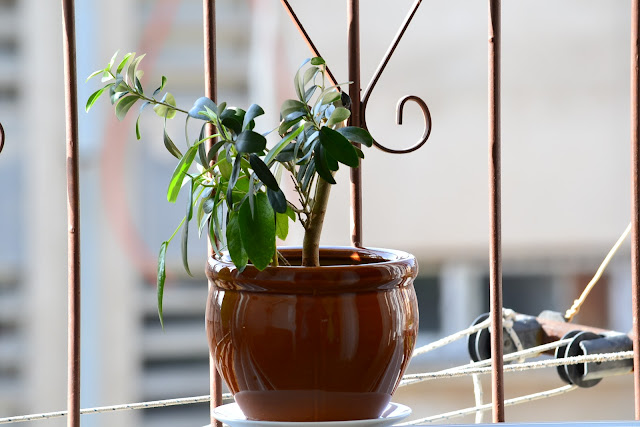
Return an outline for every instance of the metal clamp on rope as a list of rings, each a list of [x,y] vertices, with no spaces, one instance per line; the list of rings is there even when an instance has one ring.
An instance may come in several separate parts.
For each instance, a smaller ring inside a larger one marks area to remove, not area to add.
[[[555,354],[556,358],[619,352],[633,350],[632,340],[626,335],[621,333],[599,334],[583,331],[570,331],[562,339],[573,338],[568,345],[557,348]],[[592,387],[599,383],[604,377],[630,373],[633,369],[633,359],[597,362],[558,366],[557,371],[561,379],[568,384],[574,384],[582,388]]]
[[[515,317],[510,322],[512,333],[509,333],[507,326],[503,327],[503,349],[504,354],[512,353],[517,351],[534,347],[542,344],[542,337],[541,326],[534,316],[515,313]],[[491,348],[490,332],[488,328],[468,336],[468,349],[471,359],[475,362],[491,358]],[[476,325],[484,321],[489,318],[489,313],[485,313],[475,319],[472,325]]]

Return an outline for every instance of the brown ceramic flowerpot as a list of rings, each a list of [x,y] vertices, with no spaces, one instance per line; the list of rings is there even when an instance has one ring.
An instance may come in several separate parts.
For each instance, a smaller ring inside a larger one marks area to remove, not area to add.
[[[210,258],[207,268],[207,275],[211,284],[206,313],[206,324],[210,350],[216,361],[218,369],[245,415],[250,419],[274,421],[332,421],[378,418],[388,404],[407,366],[414,347],[418,330],[418,310],[413,281],[417,273],[417,264],[413,255],[393,250],[341,248],[322,248],[320,254],[322,267],[300,267],[300,248],[280,249],[292,266],[269,267],[261,272],[249,265],[241,274],[229,260]]]

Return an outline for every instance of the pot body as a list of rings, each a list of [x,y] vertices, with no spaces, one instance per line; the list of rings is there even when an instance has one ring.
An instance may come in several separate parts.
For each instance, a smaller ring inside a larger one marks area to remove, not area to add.
[[[210,258],[207,268],[210,287],[206,313],[206,326],[210,349],[218,369],[245,415],[250,419],[274,421],[331,421],[378,418],[388,404],[406,368],[414,348],[418,329],[418,312],[413,280],[417,273],[417,263],[412,255],[399,251],[346,248],[321,248],[322,267],[271,266],[261,272],[249,265],[241,274],[229,260]],[[293,265],[300,256],[300,249],[291,248],[279,250]]]

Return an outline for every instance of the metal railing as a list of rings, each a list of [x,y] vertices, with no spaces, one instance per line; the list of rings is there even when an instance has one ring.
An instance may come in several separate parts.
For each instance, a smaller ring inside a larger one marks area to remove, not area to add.
[[[488,138],[490,206],[490,286],[492,369],[492,403],[494,423],[504,421],[503,347],[502,340],[501,183],[500,158],[500,96],[501,0],[488,0],[489,11],[488,40],[489,68],[489,104],[488,108],[489,134]],[[80,289],[78,169],[77,95],[76,88],[74,11],[74,0],[62,0],[64,45],[67,151],[69,272],[68,281],[69,308],[68,323],[69,330],[68,427],[80,426]],[[636,419],[640,419],[640,227],[640,123],[638,103],[640,99],[640,37],[640,0],[633,0],[631,10],[631,100],[632,192],[632,295],[635,408]],[[352,100],[351,125],[366,127],[365,111],[369,97],[421,2],[416,1],[361,98],[360,59],[360,29],[359,0],[347,0],[348,31],[348,79],[353,82],[348,90]],[[216,45],[215,0],[203,0],[205,39],[204,43],[206,95],[216,100]],[[353,246],[361,246],[363,242],[362,229],[362,185],[361,168],[351,169],[351,238]],[[384,151],[395,153],[411,152],[423,145],[429,136],[431,121],[428,108],[419,97],[411,96],[402,99],[398,105],[397,114],[401,123],[404,103],[410,100],[420,105],[425,121],[425,130],[420,142],[412,147],[404,150],[392,150],[376,143]],[[218,406],[222,401],[220,379],[212,365],[211,406]],[[319,54],[287,0],[281,1],[315,55]],[[5,136],[0,126],[0,150]],[[212,418],[212,423],[221,424]]]

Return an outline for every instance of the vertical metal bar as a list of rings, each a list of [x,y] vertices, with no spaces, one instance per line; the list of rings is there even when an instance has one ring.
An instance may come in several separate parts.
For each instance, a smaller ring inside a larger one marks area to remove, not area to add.
[[[639,0],[633,0],[631,15],[631,98],[631,116],[632,176],[632,238],[631,253],[632,259],[631,263],[632,271],[632,315],[633,331],[632,335],[634,354],[634,370],[635,416],[636,420],[640,420],[640,227],[640,146],[639,142],[640,132],[639,104],[640,100],[640,66],[639,62],[640,48],[640,7]]]
[[[217,103],[217,88],[216,35],[216,17],[215,0],[203,0],[204,51],[205,85],[205,95]],[[216,367],[215,360],[210,353],[209,360],[210,382],[210,416],[211,426],[222,427],[222,422],[216,420],[212,415],[215,407],[222,405],[222,381]],[[213,249],[210,241],[208,244],[208,252],[209,256],[213,256]],[[207,128],[207,134],[212,136],[213,130],[210,125]],[[213,141],[210,140],[207,144],[207,151],[211,148]]]
[[[68,423],[68,427],[79,427],[80,423],[80,295],[81,288],[80,275],[80,229],[79,196],[78,151],[78,124],[76,59],[75,36],[75,16],[73,0],[62,0],[65,91],[67,178],[68,243]]]
[[[347,15],[348,23],[348,69],[349,79],[352,83],[349,86],[349,93],[351,100],[351,111],[350,124],[353,126],[362,126],[361,107],[360,55],[359,5],[359,0],[348,0],[348,7]],[[362,165],[356,168],[351,168],[350,174],[351,182],[351,238],[352,244],[356,247],[362,247]],[[360,144],[354,144],[359,148]]]
[[[500,0],[489,0],[488,46],[489,64],[489,169],[490,221],[490,305],[492,322],[491,333],[492,371],[493,422],[504,422],[503,346],[502,330],[502,274],[501,239],[501,173],[500,166],[501,162],[500,117],[500,66],[501,28],[500,24],[501,6]]]

